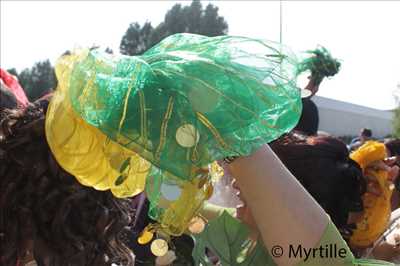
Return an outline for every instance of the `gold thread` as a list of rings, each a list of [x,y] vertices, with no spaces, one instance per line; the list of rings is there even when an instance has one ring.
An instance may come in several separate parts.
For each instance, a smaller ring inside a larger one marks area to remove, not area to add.
[[[199,120],[208,128],[217,140],[222,147],[222,148],[227,149],[229,149],[229,147],[225,142],[221,136],[218,131],[212,124],[204,115],[199,112],[196,112],[196,116],[197,115]]]
[[[89,92],[89,88],[92,87],[93,84],[95,79],[95,73],[93,72],[89,80],[86,84],[85,88],[83,89],[82,93],[79,98],[79,101],[81,105],[84,105],[87,100],[87,97]]]
[[[222,93],[217,89],[211,86],[205,82],[196,77],[190,76],[191,79],[198,82],[204,86],[218,94],[237,107],[246,111],[253,115],[253,116],[258,118],[259,116],[257,113],[246,107],[236,102],[232,99],[226,95]],[[275,126],[273,125],[268,124],[264,119],[260,119],[260,122],[267,127],[271,128],[275,128]],[[180,76],[187,77],[187,75],[184,75],[178,72],[173,71],[169,71],[172,73]],[[247,77],[249,78],[258,81],[250,76]],[[284,91],[285,95],[287,95],[286,91],[285,93]],[[163,71],[155,70],[161,72]],[[293,105],[292,103],[291,108]]]
[[[197,147],[197,143],[193,149],[191,159],[192,162],[194,163],[198,161],[198,156]]]
[[[170,119],[172,113],[174,101],[174,98],[171,96],[169,99],[166,112],[163,119],[161,127],[160,141],[156,151],[155,157],[156,161],[158,161],[160,157],[161,150],[164,148],[166,137],[166,131],[169,119]]]
[[[133,74],[131,78],[132,80],[132,81],[129,86],[125,97],[124,106],[122,117],[120,121],[118,132],[119,135],[123,124],[125,120],[128,104],[129,96],[131,91],[134,84],[134,76]],[[138,73],[136,72],[141,70],[140,69],[138,70],[135,69],[138,67],[138,65],[136,65],[135,68],[134,73]],[[139,66],[140,67],[140,64]]]
[[[141,134],[144,147],[147,149],[147,131],[146,110],[145,99],[143,91],[140,90],[138,91],[139,95],[140,104],[141,118]]]

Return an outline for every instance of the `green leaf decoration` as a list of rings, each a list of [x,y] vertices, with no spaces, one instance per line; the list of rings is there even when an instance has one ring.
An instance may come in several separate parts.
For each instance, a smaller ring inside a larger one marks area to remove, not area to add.
[[[123,173],[124,171],[124,169],[125,171],[127,167],[130,166],[130,162],[131,158],[127,158],[122,164],[120,168],[120,172]]]
[[[121,175],[116,179],[114,183],[116,187],[117,186],[121,185],[127,178],[128,176],[128,174],[123,172],[128,169],[129,169],[130,165],[130,162],[131,158],[127,158],[121,165],[120,170]]]
[[[115,184],[115,186],[119,186],[120,185],[126,180],[128,176],[126,175],[121,175],[116,179]]]
[[[270,266],[276,265],[271,256],[266,251],[262,242],[258,241],[253,249],[251,249],[253,242],[249,238],[249,233],[250,231],[247,226],[241,223],[226,212],[217,218],[210,221],[202,233],[193,236],[195,240],[195,246],[192,253],[195,263],[195,265],[212,266],[214,265],[209,259],[206,253],[207,249],[211,250],[219,259],[222,266],[253,266],[257,265]]]

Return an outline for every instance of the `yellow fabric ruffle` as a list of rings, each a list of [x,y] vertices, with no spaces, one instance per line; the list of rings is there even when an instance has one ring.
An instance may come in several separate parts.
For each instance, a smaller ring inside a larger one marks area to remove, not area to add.
[[[133,152],[114,142],[94,127],[88,124],[75,114],[69,102],[64,99],[69,97],[68,92],[68,88],[63,87],[63,84],[68,84],[68,82],[59,81],[57,89],[48,107],[46,121],[46,136],[49,146],[60,165],[68,172],[75,176],[79,182],[83,185],[92,187],[98,190],[110,190],[117,197],[127,197],[136,195],[144,190],[145,180],[151,166],[151,164]],[[67,79],[71,68],[69,65],[76,60],[76,57],[84,55],[84,52],[73,55],[62,57],[56,65],[57,76]]]
[[[387,157],[387,153],[386,148],[384,144],[376,141],[368,141],[350,155],[350,158],[357,162],[364,171],[366,167],[373,162],[377,161],[382,160]]]

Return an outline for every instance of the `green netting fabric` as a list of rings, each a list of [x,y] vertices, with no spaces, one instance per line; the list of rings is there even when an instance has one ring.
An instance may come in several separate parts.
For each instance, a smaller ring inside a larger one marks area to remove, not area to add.
[[[286,48],[276,43],[240,37],[225,36],[212,38],[190,34],[177,34],[167,38],[141,56],[136,57],[112,56],[96,51],[91,51],[73,65],[69,81],[70,99],[74,110],[89,124],[99,129],[106,135],[123,146],[138,153],[144,158],[165,171],[181,179],[191,179],[199,174],[197,170],[218,159],[235,155],[248,155],[256,148],[265,143],[275,139],[295,126],[299,118],[301,110],[299,91],[296,87],[297,62],[295,56]]]
[[[151,203],[149,215],[160,223],[154,228],[170,235],[179,235],[186,229],[190,221],[213,192],[209,168],[211,163],[229,156],[243,156],[251,154],[254,150],[288,132],[297,124],[301,111],[300,91],[296,86],[296,77],[303,70],[296,57],[289,49],[277,43],[241,37],[224,36],[211,38],[192,34],[176,34],[165,39],[140,57],[116,56],[94,50],[80,50],[59,58],[55,67],[58,83],[57,89],[47,111],[46,124],[46,136],[51,150],[62,167],[75,176],[81,184],[100,190],[110,190],[116,197],[130,197],[144,190]]]

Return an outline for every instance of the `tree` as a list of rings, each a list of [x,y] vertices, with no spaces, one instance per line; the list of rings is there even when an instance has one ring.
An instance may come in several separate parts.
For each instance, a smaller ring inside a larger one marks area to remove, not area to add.
[[[393,125],[394,132],[394,136],[398,138],[400,138],[400,106],[398,107],[394,110],[394,127]]]
[[[151,39],[151,35],[154,30],[150,22],[146,22],[142,28],[136,21],[135,23],[131,23],[127,31],[121,41],[120,50],[122,54],[131,55],[140,54],[149,48],[149,44]]]
[[[136,22],[130,24],[126,32],[122,38],[120,46],[120,53],[128,55],[136,55],[142,53],[166,37],[173,34],[185,32],[199,34],[207,36],[214,36],[223,35],[228,32],[228,25],[224,18],[218,15],[218,8],[210,4],[204,10],[200,0],[193,0],[191,5],[182,7],[181,3],[174,5],[166,14],[163,22],[154,28],[152,26],[150,22],[146,22],[143,26]]]
[[[110,54],[114,54],[113,49],[112,49],[108,47],[106,47],[105,52],[106,53]]]
[[[225,21],[223,17],[219,16],[218,15],[218,7],[213,6],[212,4],[208,4],[204,12],[203,18],[201,21],[201,26],[202,32],[207,32],[206,36],[217,36],[222,34],[220,33],[226,34],[228,29],[228,25]]]
[[[51,64],[49,60],[36,62],[32,68],[25,68],[19,75],[15,69],[10,69],[9,72],[16,76],[30,101],[34,101],[44,95],[51,90],[55,88],[56,84],[56,79],[54,69]]]
[[[18,75],[18,73],[16,69],[14,68],[10,68],[12,69],[7,69],[7,72],[11,74],[12,75],[17,77]]]

